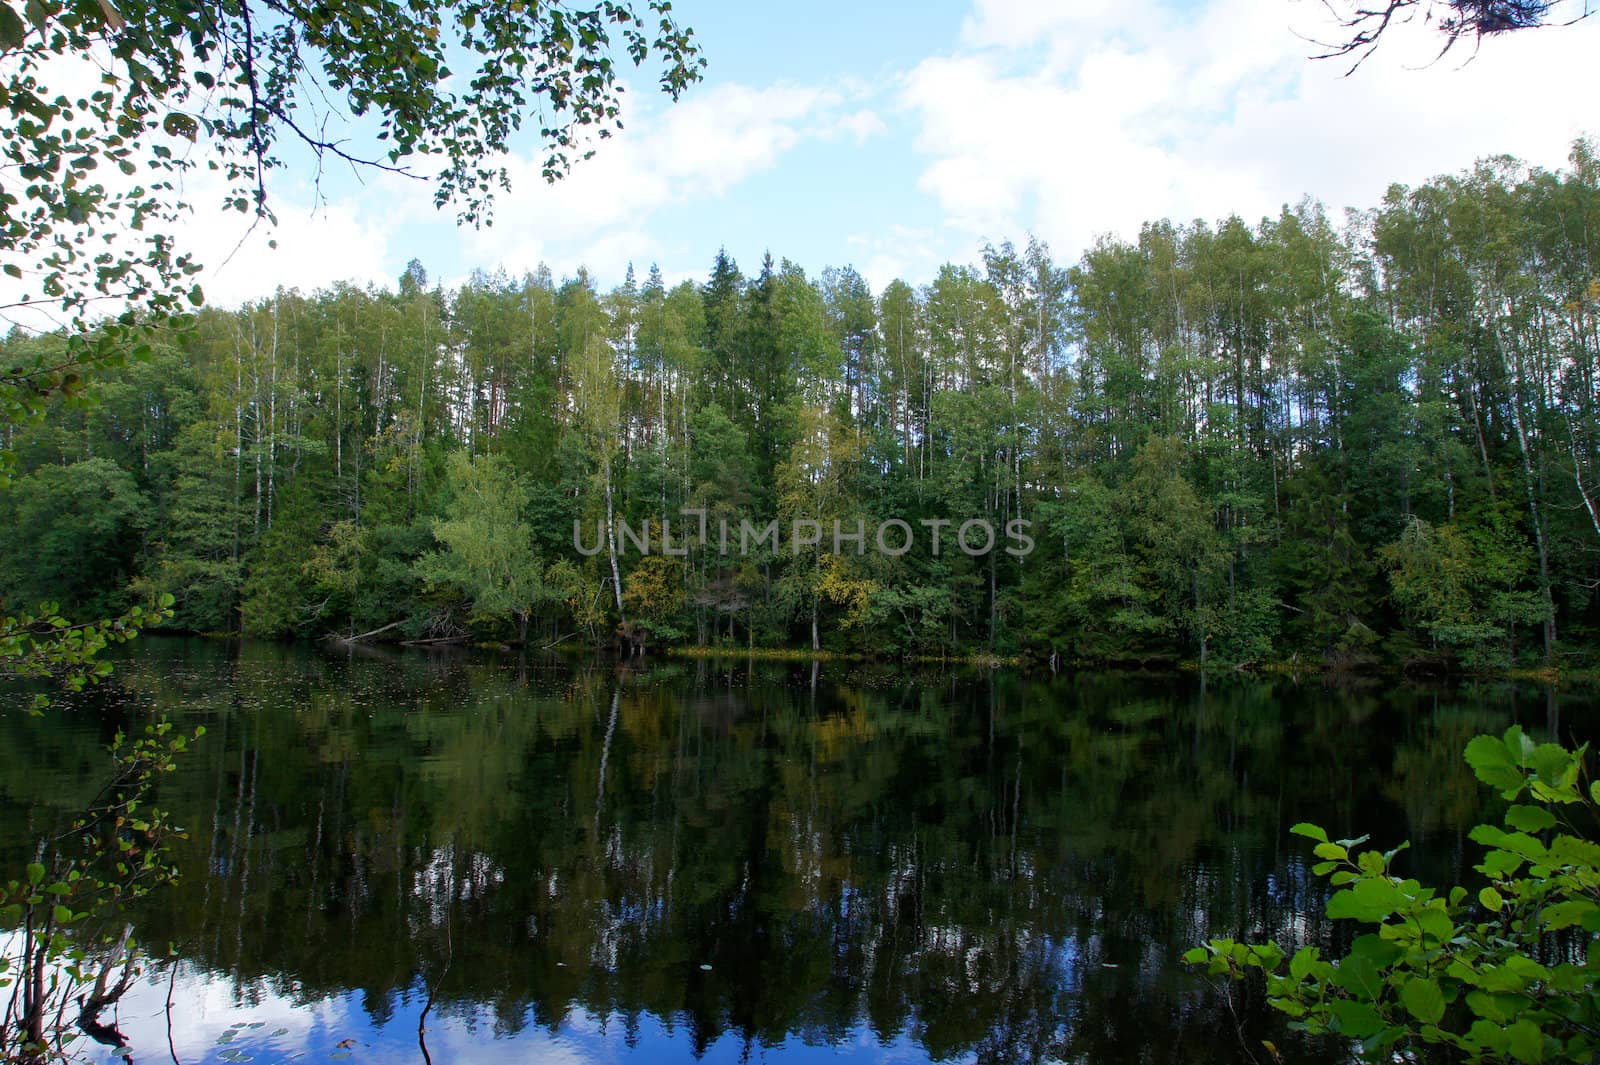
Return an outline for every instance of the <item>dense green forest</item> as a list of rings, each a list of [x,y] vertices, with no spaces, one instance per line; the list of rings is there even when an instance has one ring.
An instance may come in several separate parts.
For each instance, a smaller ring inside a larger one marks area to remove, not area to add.
[[[414,262],[394,288],[281,291],[237,310],[208,309],[146,359],[96,379],[92,400],[59,398],[38,424],[3,428],[19,460],[13,487],[0,497],[0,606],[19,610],[49,599],[75,615],[102,614],[156,591],[176,594],[178,628],[268,636],[361,635],[407,640],[606,641],[621,627],[654,643],[805,646],[883,654],[1017,653],[1055,662],[1184,660],[1226,666],[1277,661],[1481,668],[1540,662],[1585,663],[1595,640],[1600,559],[1600,149],[1583,141],[1558,173],[1496,158],[1336,218],[1309,201],[1260,222],[1150,222],[1133,243],[1106,239],[1065,267],[1041,244],[987,246],[978,265],[946,265],[921,289],[896,280],[877,294],[848,266],[815,275],[770,255],[750,270],[719,254],[704,282],[666,286],[655,269],[605,293],[588,277],[478,275],[447,291]],[[820,546],[723,554],[714,540],[719,522],[802,519],[872,529],[885,519],[1031,522],[1031,554],[932,552],[925,536],[903,557]],[[704,509],[713,538],[679,556],[574,548],[574,528],[693,526],[683,507]],[[0,361],[61,342],[12,332]]]

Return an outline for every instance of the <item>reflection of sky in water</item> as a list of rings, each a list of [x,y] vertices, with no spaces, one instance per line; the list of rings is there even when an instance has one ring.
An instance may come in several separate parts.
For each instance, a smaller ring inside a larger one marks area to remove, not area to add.
[[[426,995],[416,989],[396,1001],[386,1021],[374,1022],[357,991],[307,1002],[265,986],[252,985],[236,996],[232,982],[181,965],[172,992],[171,1046],[166,1015],[169,969],[140,981],[105,1019],[114,1019],[128,1040],[134,1063],[177,1060],[184,1065],[331,1061],[424,1063],[416,1034]],[[925,1052],[904,1032],[886,1046],[864,1025],[857,1025],[845,1039],[812,1045],[795,1036],[776,1046],[746,1046],[736,1034],[725,1034],[695,1059],[685,1029],[644,1013],[632,1027],[621,1017],[599,1018],[575,1008],[554,1033],[532,1024],[512,1036],[495,1035],[497,1019],[492,1008],[451,1005],[447,1014],[436,1008],[429,1014],[427,1043],[434,1065],[514,1063],[532,1065],[577,1065],[675,1060],[719,1064],[748,1062],[802,1063],[849,1060],[891,1063],[929,1061]],[[77,1049],[107,1065],[124,1061],[119,1052],[84,1041]]]

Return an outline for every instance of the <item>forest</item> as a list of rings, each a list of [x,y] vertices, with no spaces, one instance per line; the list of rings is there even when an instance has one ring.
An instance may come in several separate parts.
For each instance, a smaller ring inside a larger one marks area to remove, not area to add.
[[[1261,221],[1148,222],[1133,242],[1105,237],[1068,266],[1040,242],[986,244],[979,263],[945,265],[921,288],[896,280],[877,292],[850,266],[813,273],[782,257],[742,265],[719,253],[704,280],[668,285],[654,266],[603,292],[589,276],[479,274],[447,288],[414,261],[392,287],[280,290],[237,309],[204,308],[87,391],[56,394],[39,420],[0,426],[17,461],[0,506],[0,611],[55,603],[68,616],[100,616],[167,592],[178,599],[171,628],[204,634],[584,646],[626,637],[656,647],[801,648],[887,657],[1001,655],[1049,664],[1170,663],[1486,670],[1592,666],[1600,613],[1600,145],[1580,140],[1559,172],[1497,157],[1337,216],[1309,199]],[[690,524],[685,507],[727,522],[984,520],[1027,523],[1037,547],[1027,554],[932,552],[922,539],[904,556],[790,545],[731,555],[692,540],[683,556],[617,551],[615,528]],[[29,362],[65,337],[12,331],[0,344],[0,365]],[[573,527],[609,530],[606,551],[578,552]]]

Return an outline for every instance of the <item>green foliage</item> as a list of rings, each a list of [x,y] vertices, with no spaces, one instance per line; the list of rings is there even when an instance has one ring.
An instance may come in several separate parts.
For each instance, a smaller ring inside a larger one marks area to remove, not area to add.
[[[67,465],[42,466],[15,481],[8,490],[0,491],[0,537],[9,545],[26,545],[26,549],[9,549],[0,555],[0,603],[27,609],[47,600],[59,603],[72,613],[105,614],[125,606],[144,534],[151,522],[149,501],[131,475],[106,458],[90,458]]]
[[[207,425],[195,423],[180,434],[171,450],[159,455],[163,475],[170,479],[163,494],[166,507],[156,527],[151,559],[145,566],[147,575],[134,583],[139,590],[171,589],[181,598],[176,607],[175,623],[187,630],[212,633],[237,631],[236,613],[241,577],[237,532],[239,525],[238,507],[232,499],[224,448]]]
[[[0,194],[0,268],[5,276],[5,318],[35,310],[54,335],[33,338],[14,328],[0,347],[0,489],[0,611],[0,678],[50,679],[77,689],[108,674],[97,652],[175,614],[191,629],[232,631],[242,587],[251,631],[283,631],[305,624],[304,603],[269,566],[247,575],[244,555],[270,532],[281,464],[287,481],[326,441],[307,438],[299,419],[278,421],[278,304],[265,335],[251,312],[232,334],[235,390],[241,391],[248,348],[256,397],[234,396],[231,427],[192,398],[227,378],[189,379],[178,404],[153,400],[136,370],[118,382],[101,417],[84,417],[86,380],[155,356],[152,339],[180,344],[207,336],[191,312],[205,303],[193,262],[171,235],[183,213],[182,178],[202,162],[223,177],[226,207],[270,219],[266,188],[283,136],[301,142],[319,159],[407,174],[426,164],[438,206],[460,202],[462,221],[487,222],[493,190],[509,187],[506,169],[489,165],[533,119],[550,181],[620,126],[619,61],[661,60],[659,87],[674,99],[700,76],[699,49],[663,0],[602,0],[592,7],[455,0],[437,4],[282,2],[112,4],[109,0],[0,0],[0,164],[10,175]],[[0,963],[0,988],[13,987],[0,1027],[0,1058],[29,1062],[63,1054],[63,1010],[75,999],[86,1023],[123,993],[138,973],[130,935],[108,938],[85,922],[112,921],[122,903],[173,877],[163,842],[175,829],[149,802],[150,789],[186,746],[162,721],[134,743],[113,743],[117,772],[107,789],[65,835],[42,840],[24,878],[0,888],[0,926],[9,956]],[[418,548],[413,505],[426,460],[427,376],[395,372],[380,346],[372,376],[360,357],[346,367],[343,321],[334,328],[334,481],[354,488],[352,521],[330,523],[334,551],[302,522],[262,550],[263,560],[293,562],[354,617],[410,570]],[[495,497],[434,528],[448,550],[416,564],[424,580],[459,587],[482,613],[527,615],[545,593],[517,512],[524,502],[514,474],[468,464],[450,471],[459,491]],[[437,325],[421,269],[408,269],[400,355],[437,354]],[[404,409],[343,420],[346,386],[402,397]],[[103,621],[71,624],[55,606],[104,615],[124,607],[130,586],[147,594],[170,584],[180,591]],[[324,132],[336,111],[374,119],[370,151]],[[376,457],[374,519],[389,505],[401,518],[361,527],[362,461]],[[94,435],[111,446],[65,457]],[[352,479],[343,481],[346,438],[351,441]],[[19,454],[36,456],[12,485]],[[241,534],[247,504],[253,509],[250,541]],[[254,491],[243,492],[245,463],[253,467]],[[14,447],[29,427],[41,437]],[[74,441],[73,421],[91,429]]]
[[[155,787],[206,729],[197,726],[187,737],[162,718],[146,727],[136,739],[118,733],[109,747],[114,769],[98,796],[60,834],[43,842],[21,878],[0,884],[0,932],[6,945],[0,955],[0,992],[10,1000],[0,1024],[0,1059],[9,1063],[64,1059],[73,1036],[64,1032],[62,1019],[69,1004],[77,1006],[79,1023],[93,1022],[125,992],[139,971],[139,944],[131,935],[127,906],[178,878],[171,846],[187,835],[164,810],[152,804]]]
[[[190,277],[200,268],[170,235],[184,211],[182,178],[201,164],[222,176],[225,207],[270,218],[267,177],[281,165],[280,141],[297,141],[319,160],[428,178],[439,206],[459,202],[462,221],[487,222],[494,191],[510,187],[506,169],[484,162],[507,149],[528,122],[536,122],[546,180],[555,180],[621,125],[620,59],[636,67],[653,57],[660,62],[659,88],[674,99],[699,78],[704,62],[691,32],[672,21],[668,0],[646,0],[639,10],[625,0],[604,0],[590,7],[453,0],[438,4],[331,5],[307,0],[200,5],[179,0],[127,5],[79,0],[1,1],[0,162],[20,180],[0,194],[0,242],[10,310],[59,311],[60,337],[0,362],[0,426],[35,422],[53,398],[78,399],[88,376],[150,356],[152,330],[187,328],[205,296]],[[366,145],[327,135],[328,119],[371,115],[373,136]],[[126,308],[110,317],[94,313],[108,299]],[[8,446],[0,449],[0,477],[15,461]],[[98,81],[83,78],[85,62],[103,72]]]
[[[417,573],[430,589],[454,589],[466,598],[477,618],[516,617],[525,638],[528,619],[543,604],[559,597],[545,582],[542,565],[534,549],[531,529],[521,518],[529,497],[517,474],[495,456],[471,457],[457,452],[448,460],[447,483],[453,499],[452,518],[434,523],[433,534],[445,549],[423,555],[414,565]]]
[[[1433,526],[1413,517],[1397,540],[1383,551],[1397,603],[1426,630],[1433,641],[1461,655],[1470,664],[1505,662],[1507,641],[1518,624],[1536,623],[1543,614],[1536,593],[1525,589],[1525,581],[1533,567],[1532,554],[1500,508],[1491,508],[1482,522]]]
[[[682,639],[683,633],[676,626],[684,600],[684,568],[681,560],[651,555],[641,561],[627,576],[623,594],[624,603],[630,615],[647,627],[658,641],[671,642]]]
[[[252,559],[251,571],[240,589],[240,627],[245,636],[276,637],[306,633],[330,612],[333,605],[331,590],[324,590],[313,578],[312,568],[318,560],[323,526],[317,493],[310,477],[295,482],[282,499],[271,528],[264,533]]]
[[[1158,593],[1150,572],[1133,547],[1129,500],[1093,478],[1078,478],[1064,486],[1061,501],[1041,505],[1039,515],[1046,543],[1061,546],[1061,562],[1051,567],[1062,579],[1046,579],[1035,612],[1029,616],[1037,631],[1060,639],[1076,637],[1079,656],[1092,660],[1130,658],[1159,649],[1173,626],[1168,617],[1156,609]]]
[[[158,625],[172,616],[173,596],[161,595],[150,608],[135,604],[118,616],[75,625],[59,614],[51,604],[45,604],[38,613],[23,613],[0,616],[0,681],[21,680],[45,680],[73,691],[82,690],[86,685],[97,684],[112,672],[110,664],[96,658],[107,646],[133,640],[145,626]],[[33,697],[32,708],[37,713],[49,705],[49,695],[40,691]]]
[[[10,435],[22,494],[0,506],[4,531],[56,528],[27,559],[0,559],[12,595],[119,607],[127,588],[176,593],[180,626],[291,636],[503,637],[515,626],[606,641],[625,618],[693,643],[869,649],[878,655],[1020,653],[1035,662],[1159,662],[1248,669],[1275,663],[1486,671],[1539,664],[1585,666],[1600,628],[1595,514],[1600,513],[1600,405],[1577,369],[1594,364],[1600,280],[1600,169],[1581,143],[1568,170],[1549,174],[1501,160],[1390,195],[1350,229],[1310,202],[1257,222],[1149,223],[1133,241],[1103,240],[1065,271],[1042,244],[988,246],[977,264],[945,266],[922,288],[895,281],[875,295],[848,266],[816,275],[769,256],[752,272],[721,253],[703,281],[667,286],[656,268],[603,292],[587,271],[477,274],[448,291],[413,262],[395,286],[280,292],[233,312],[201,310],[187,327],[150,325],[151,361],[99,374],[99,404],[55,394]],[[539,574],[499,598],[511,558],[434,573],[423,556],[471,553],[436,541],[435,527],[498,525],[463,513],[453,461],[495,462],[521,486],[515,519]],[[681,597],[634,619],[628,592],[640,557],[617,539],[648,524],[683,547]],[[866,527],[866,552],[739,550],[740,523]],[[971,519],[1028,523],[1032,554],[971,557],[950,547],[955,528]],[[99,508],[111,541],[79,537],[78,483],[105,462],[127,476]],[[0,367],[62,356],[61,337],[0,339]],[[887,519],[907,521],[918,542],[904,557],[879,557],[869,537]],[[943,522],[944,550],[932,552],[929,523]],[[86,565],[107,572],[69,588]]]
[[[1350,662],[1369,660],[1367,652],[1376,635],[1371,628],[1376,598],[1373,582],[1376,568],[1352,518],[1349,496],[1339,490],[1336,480],[1318,464],[1308,464],[1285,489],[1288,503],[1283,537],[1272,558],[1283,599],[1294,607],[1284,627],[1296,643],[1318,652],[1331,661]]]
[[[1239,980],[1256,970],[1264,974],[1269,1002],[1306,1031],[1341,1035],[1356,1044],[1363,1060],[1377,1062],[1426,1046],[1448,1046],[1470,1061],[1538,1063],[1591,1060],[1600,1047],[1600,846],[1593,838],[1594,815],[1600,811],[1600,784],[1584,785],[1586,745],[1571,751],[1553,743],[1537,744],[1515,725],[1501,737],[1477,736],[1464,753],[1476,777],[1511,803],[1500,826],[1480,823],[1469,835],[1486,850],[1475,869],[1488,883],[1474,894],[1464,887],[1434,889],[1392,871],[1405,844],[1384,853],[1364,846],[1368,838],[1332,840],[1316,825],[1298,824],[1291,831],[1314,841],[1315,871],[1336,889],[1327,901],[1327,916],[1370,926],[1340,959],[1324,958],[1318,947],[1302,946],[1291,955],[1277,944],[1251,945],[1219,938],[1186,953],[1186,962]]]

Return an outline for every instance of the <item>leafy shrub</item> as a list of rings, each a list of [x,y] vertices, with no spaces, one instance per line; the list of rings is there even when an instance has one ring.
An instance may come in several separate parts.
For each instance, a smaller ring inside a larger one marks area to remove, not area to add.
[[[1185,954],[1185,962],[1237,980],[1262,972],[1269,1003],[1292,1018],[1291,1027],[1351,1039],[1363,1061],[1392,1061],[1397,1053],[1480,1062],[1590,1061],[1600,1054],[1600,993],[1595,977],[1600,927],[1600,847],[1590,838],[1600,819],[1600,782],[1582,786],[1587,745],[1572,751],[1552,743],[1536,744],[1514,725],[1500,738],[1481,735],[1470,742],[1464,755],[1478,779],[1512,802],[1500,826],[1480,823],[1469,836],[1487,849],[1477,868],[1488,883],[1474,894],[1462,886],[1439,891],[1391,871],[1403,845],[1385,853],[1366,847],[1367,838],[1332,840],[1317,825],[1297,824],[1291,831],[1314,841],[1315,871],[1337,889],[1327,901],[1327,916],[1369,926],[1340,960],[1326,959],[1317,946],[1302,946],[1291,955],[1276,943],[1253,945],[1218,938]]]

